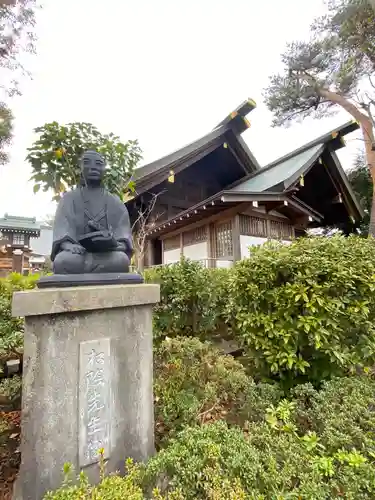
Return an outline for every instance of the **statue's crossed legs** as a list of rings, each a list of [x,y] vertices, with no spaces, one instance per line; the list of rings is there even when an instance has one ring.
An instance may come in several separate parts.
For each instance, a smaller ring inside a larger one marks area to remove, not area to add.
[[[53,265],[53,272],[56,274],[72,274],[95,273],[125,273],[129,271],[129,258],[124,252],[116,251],[101,253],[94,253],[86,252],[82,254],[74,253],[67,251],[61,251],[55,258]]]

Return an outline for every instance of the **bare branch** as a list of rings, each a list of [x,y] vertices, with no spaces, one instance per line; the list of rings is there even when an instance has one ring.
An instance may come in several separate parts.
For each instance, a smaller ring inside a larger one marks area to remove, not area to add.
[[[144,221],[146,221],[146,223],[154,208],[157,200],[159,196],[163,194],[166,191],[164,190],[159,193],[155,194],[154,193],[150,202],[145,210],[139,210],[137,219],[134,222],[132,226],[132,230],[135,230],[139,222]]]
[[[138,270],[142,270],[146,247],[147,238],[150,228],[156,225],[157,220],[161,218],[165,213],[153,213],[157,200],[165,191],[165,189],[159,193],[153,194],[151,200],[144,209],[140,208],[138,212],[138,215],[132,226],[133,239],[134,243],[136,266]]]

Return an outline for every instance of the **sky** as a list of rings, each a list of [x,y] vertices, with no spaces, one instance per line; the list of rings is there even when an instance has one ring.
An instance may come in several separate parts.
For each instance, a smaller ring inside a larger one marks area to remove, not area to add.
[[[21,79],[22,96],[12,99],[11,104],[15,117],[15,128],[9,164],[0,168],[0,217],[5,213],[41,218],[55,211],[51,193],[33,193],[29,165],[25,162],[26,150],[35,138],[33,129],[53,120],[63,124],[75,121],[91,122],[104,133],[113,132],[123,140],[138,139],[144,155],[143,164],[154,160],[206,134],[245,99],[253,98],[258,106],[248,117],[252,126],[242,136],[262,166],[352,118],[342,111],[333,117],[320,120],[305,120],[288,128],[271,128],[272,115],[262,103],[262,90],[267,86],[268,76],[282,69],[280,55],[288,41],[307,38],[311,21],[325,10],[323,0],[271,0],[260,2],[249,0],[105,0],[41,0],[44,5],[37,17],[37,56],[24,56],[24,62],[32,74],[32,79]],[[348,146],[338,152],[345,169],[350,168],[354,156],[361,144],[353,133],[347,140]]]

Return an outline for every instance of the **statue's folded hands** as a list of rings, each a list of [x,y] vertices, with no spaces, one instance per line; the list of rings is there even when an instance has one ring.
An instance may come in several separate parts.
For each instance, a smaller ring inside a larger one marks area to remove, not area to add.
[[[84,254],[86,251],[84,247],[79,244],[72,243],[68,241],[64,241],[61,245],[61,249],[64,251],[70,252],[73,254]]]

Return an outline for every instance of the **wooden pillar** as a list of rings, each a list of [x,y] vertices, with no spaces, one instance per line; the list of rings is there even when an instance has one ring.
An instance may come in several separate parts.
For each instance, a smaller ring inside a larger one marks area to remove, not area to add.
[[[183,234],[181,231],[180,236],[180,259],[182,258],[183,254]]]
[[[233,243],[233,262],[237,262],[237,261],[241,260],[241,256],[240,237],[240,215],[236,214],[233,221],[232,237]]]
[[[148,237],[145,242],[145,250],[142,265],[142,271],[144,267],[149,267],[153,265],[154,263],[154,249],[152,243],[152,239],[151,241]]]
[[[271,223],[270,219],[267,219],[266,225],[267,229],[267,238],[270,239],[271,237]]]
[[[214,230],[214,226],[212,223],[207,225],[207,240],[208,246],[207,244],[208,249],[207,253],[208,261],[208,267],[216,267],[216,261],[214,260],[215,256],[215,243],[214,238],[215,234]]]

